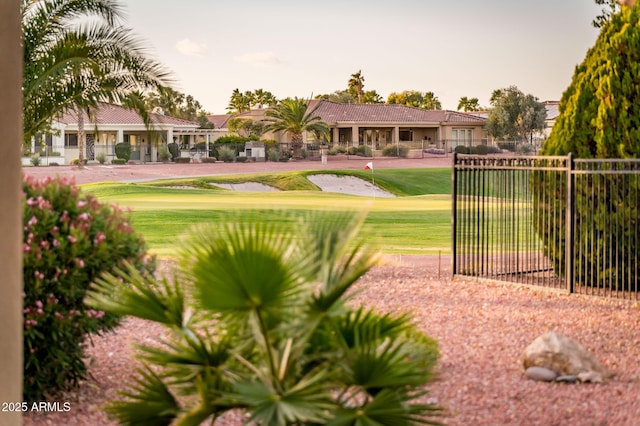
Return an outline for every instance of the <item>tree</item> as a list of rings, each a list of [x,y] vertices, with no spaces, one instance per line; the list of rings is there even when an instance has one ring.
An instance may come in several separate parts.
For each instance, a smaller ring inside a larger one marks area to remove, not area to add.
[[[168,73],[160,64],[148,58],[142,44],[134,38],[130,30],[121,25],[121,7],[115,0],[46,0],[38,1],[22,0],[22,23],[24,62],[23,81],[23,117],[24,139],[27,144],[37,133],[46,132],[50,127],[51,119],[69,110],[80,112],[96,107],[99,102],[122,102],[132,92],[169,84]],[[83,164],[85,145],[82,136],[79,140],[79,165]]]
[[[576,67],[571,83],[562,96],[559,106],[560,113],[549,137],[545,142],[540,154],[552,156],[572,153],[579,158],[640,158],[640,87],[637,83],[640,78],[640,4],[632,8],[624,7],[603,26],[594,46],[587,53],[582,63]],[[575,260],[574,277],[582,277],[578,265],[594,265],[597,273],[590,277],[588,284],[594,286],[619,286],[625,276],[636,276],[634,270],[640,262],[637,238],[632,237],[640,213],[627,200],[637,199],[640,189],[637,184],[620,185],[620,176],[613,174],[599,177],[597,186],[589,181],[575,190],[575,239],[580,242],[584,235],[603,235],[612,223],[625,225],[617,235],[598,249],[582,253],[583,257]],[[549,256],[558,267],[564,264],[565,225],[564,217],[552,217],[553,236],[547,231],[550,225],[537,224],[537,230],[544,242]],[[542,180],[537,180],[535,188],[540,195],[535,195],[534,199],[554,199],[566,205],[566,196],[564,192],[558,194]],[[617,253],[635,253],[625,264],[617,264]],[[541,217],[547,216],[549,207],[541,203],[535,207]],[[614,277],[612,282],[607,282],[607,277]]]
[[[347,90],[341,90],[328,94],[316,95],[314,99],[321,99],[328,100],[334,102],[349,104],[353,104],[357,102],[356,101],[351,93]]]
[[[464,96],[459,99],[459,102],[457,108],[458,111],[462,110],[466,112],[473,111],[479,111],[480,107],[478,98],[469,98],[465,96]]]
[[[599,15],[592,21],[592,25],[596,28],[602,28],[610,20],[612,15],[616,14],[620,9],[619,0],[594,0],[597,5],[605,5],[602,10],[601,15]]]
[[[434,110],[441,109],[442,107],[440,102],[435,94],[431,91],[423,93],[419,91],[411,90],[405,91],[397,93],[395,92],[390,93],[387,99],[387,104],[400,104],[420,108]]]
[[[250,91],[246,91],[245,93],[240,92],[238,88],[233,90],[227,109],[228,113],[239,113],[249,111],[251,107],[252,103],[252,95]]]
[[[171,88],[172,87],[162,86],[152,91],[144,97],[145,107],[147,111],[160,113],[169,116],[199,123],[200,128],[213,128],[213,124],[207,118],[208,112],[204,110],[201,104],[191,95],[186,95]]]
[[[265,123],[261,121],[255,121],[249,118],[238,117],[234,117],[228,120],[228,127],[231,132],[234,132],[241,136],[249,138],[253,138],[257,140],[261,137],[265,130]]]
[[[363,103],[363,94],[364,82],[365,80],[360,69],[357,73],[352,74],[348,82],[348,90],[357,101],[358,105]]]
[[[318,137],[328,137],[329,133],[329,127],[319,116],[314,115],[319,105],[312,110],[308,112],[308,101],[296,97],[292,99],[288,98],[281,101],[273,108],[266,111],[265,116],[265,120],[268,124],[264,131],[280,131],[291,134],[291,142],[294,153],[294,157],[301,158],[301,151],[303,143],[303,132],[312,132]]]
[[[506,88],[494,90],[490,100],[493,108],[490,110],[487,122],[487,130],[490,136],[500,139],[512,139],[529,140],[535,132],[544,130],[546,125],[545,121],[546,117],[546,108],[537,98],[530,94],[526,95],[515,86],[511,86]]]
[[[380,95],[374,90],[370,90],[372,91],[365,91],[363,94],[363,98],[362,100],[364,104],[377,104],[384,103],[384,100],[381,95]]]
[[[277,104],[277,99],[271,92],[261,89],[257,89],[252,92],[251,101],[252,99],[252,105],[260,109],[261,109],[265,106],[273,106]]]
[[[166,338],[141,347],[139,358],[144,361],[123,399],[111,403],[106,409],[122,424],[193,425],[212,424],[227,411],[242,409],[247,413],[246,423],[261,425],[378,425],[383,426],[437,424],[429,419],[440,410],[435,405],[417,400],[424,397],[438,356],[437,343],[418,329],[407,314],[380,314],[366,307],[355,307],[348,301],[354,283],[377,263],[377,253],[366,248],[361,228],[366,215],[349,212],[310,213],[300,217],[277,211],[259,212],[234,211],[216,225],[193,234],[183,252],[179,273],[159,280],[131,271],[117,271],[98,282],[88,301],[94,308],[149,320],[167,328]]]

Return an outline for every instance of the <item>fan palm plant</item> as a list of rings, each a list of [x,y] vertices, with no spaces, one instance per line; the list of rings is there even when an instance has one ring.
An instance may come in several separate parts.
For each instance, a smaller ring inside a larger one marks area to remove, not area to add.
[[[95,107],[100,101],[124,103],[124,99],[131,93],[170,84],[169,73],[158,63],[148,58],[142,43],[135,38],[130,31],[120,24],[122,12],[117,0],[22,0],[22,22],[24,61],[23,82],[23,124],[25,141],[29,141],[34,135],[48,130],[51,119],[69,110],[77,111],[81,122],[87,109]],[[84,155],[83,138],[79,138],[80,165]]]
[[[183,252],[179,271],[170,279],[156,280],[130,269],[106,276],[97,283],[87,302],[94,307],[163,324],[173,332],[158,345],[140,347],[143,364],[129,391],[123,393],[124,399],[111,403],[107,409],[121,424],[163,424],[198,425],[205,421],[214,422],[231,409],[245,410],[249,423],[268,425],[393,425],[436,424],[432,419],[438,407],[420,402],[438,356],[436,343],[417,329],[408,316],[382,314],[348,304],[354,283],[377,262],[377,254],[366,249],[358,235],[364,216],[350,212],[314,213],[298,219],[282,214],[234,213],[222,225],[195,232]]]
[[[301,152],[303,144],[303,132],[312,132],[318,137],[323,137],[328,138],[329,132],[329,127],[321,118],[315,114],[320,104],[308,112],[309,101],[295,97],[294,99],[288,98],[280,101],[275,107],[266,111],[264,121],[268,123],[265,131],[280,131],[291,134],[291,142],[294,157],[298,158],[302,157]]]

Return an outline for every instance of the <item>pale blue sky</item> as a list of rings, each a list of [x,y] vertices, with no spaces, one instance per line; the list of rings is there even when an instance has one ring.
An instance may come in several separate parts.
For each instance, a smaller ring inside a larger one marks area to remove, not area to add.
[[[362,0],[292,1],[131,0],[126,2],[127,24],[143,39],[149,43],[152,54],[174,72],[178,90],[194,96],[211,113],[224,114],[233,89],[247,90],[264,89],[279,97],[306,97],[345,89],[351,74],[361,70],[365,80],[365,90],[375,90],[385,98],[391,93],[406,90],[433,91],[446,109],[455,110],[460,96],[477,97],[486,106],[492,90],[513,85],[544,100],[558,100],[570,81],[575,66],[582,61],[588,48],[593,45],[599,32],[590,24],[600,10],[593,0]]]

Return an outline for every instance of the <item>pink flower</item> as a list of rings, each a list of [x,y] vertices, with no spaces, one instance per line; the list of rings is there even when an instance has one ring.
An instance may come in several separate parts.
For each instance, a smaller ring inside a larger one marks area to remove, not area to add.
[[[56,239],[54,239],[52,243],[54,247],[58,247],[60,244],[60,242]]]
[[[33,216],[32,217],[27,223],[28,227],[32,227],[38,223],[37,217]]]
[[[78,241],[77,240],[74,236],[70,235],[67,237],[69,241],[73,244],[74,244]]]
[[[89,220],[89,214],[85,212],[85,213],[80,214],[78,217],[80,220],[85,221]]]
[[[77,203],[77,207],[80,208],[82,208],[86,206],[87,204],[87,202],[83,200],[79,200]]]
[[[76,264],[79,268],[83,268],[85,265],[84,261],[82,260],[84,259],[76,259]]]

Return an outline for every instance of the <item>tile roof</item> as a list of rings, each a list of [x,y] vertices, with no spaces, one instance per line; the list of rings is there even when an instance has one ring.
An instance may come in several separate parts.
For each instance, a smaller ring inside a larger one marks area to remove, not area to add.
[[[221,115],[208,115],[207,118],[210,122],[214,124],[214,128],[216,129],[220,129],[227,128],[227,124],[229,119],[233,117],[233,115],[229,114],[225,114]]]
[[[102,103],[93,112],[94,119],[90,119],[86,113],[84,113],[84,118],[86,125],[94,124],[131,125],[144,125],[144,121],[138,113],[131,109],[121,106]],[[199,123],[155,113],[149,113],[151,120],[154,124],[163,124],[184,127],[199,127]],[[72,111],[67,111],[58,121],[68,125],[78,123],[76,112]]]
[[[446,110],[429,110],[397,104],[346,104],[325,100],[310,100],[309,111],[318,108],[315,112],[325,122],[329,124],[343,123],[347,122],[352,123],[430,123],[439,124],[445,122],[462,122],[480,124],[484,122],[483,118]]]

